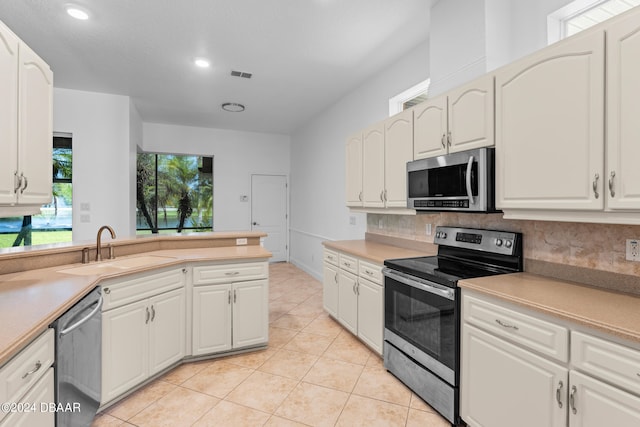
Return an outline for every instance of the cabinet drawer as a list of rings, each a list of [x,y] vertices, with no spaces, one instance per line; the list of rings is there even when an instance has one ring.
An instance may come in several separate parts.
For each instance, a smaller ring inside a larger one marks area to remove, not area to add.
[[[585,334],[578,332],[572,332],[571,345],[572,364],[577,369],[634,393],[640,395],[640,351]]]
[[[268,262],[256,262],[254,263],[220,264],[215,265],[197,266],[193,267],[193,283],[195,286],[200,285],[220,283],[228,283],[232,282],[262,279],[268,277]]]
[[[382,271],[382,267],[365,261],[360,260],[358,264],[359,266],[359,271],[358,275],[361,277],[368,279],[368,280],[377,284],[382,285],[383,281]]]
[[[348,271],[356,275],[358,274],[358,260],[355,258],[341,253],[339,256],[339,265],[341,269]]]
[[[23,402],[22,398],[29,388],[34,384],[47,372],[49,367],[53,364],[54,358],[54,329],[48,329],[25,348],[0,369],[0,403],[11,402]],[[0,412],[0,419],[3,417],[4,413]]]
[[[463,293],[463,311],[464,321],[477,326],[498,336],[506,338],[516,343],[560,361],[568,362],[569,334],[568,329],[558,325],[485,300],[468,295]]]
[[[171,270],[155,273],[145,273],[128,278],[110,281],[102,284],[103,295],[104,299],[102,311],[104,311],[134,302],[138,301],[184,286],[184,274],[182,269],[173,269]]]
[[[330,264],[338,266],[339,264],[339,254],[336,252],[331,250],[325,249],[323,259]]]

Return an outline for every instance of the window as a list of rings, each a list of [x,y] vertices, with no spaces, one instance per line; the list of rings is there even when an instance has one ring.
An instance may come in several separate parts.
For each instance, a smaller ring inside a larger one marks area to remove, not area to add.
[[[0,218],[0,247],[28,246],[72,241],[72,137],[68,134],[55,134],[53,138],[53,177],[52,202],[41,207],[40,214],[6,218]]]
[[[184,230],[201,231],[213,231],[213,157],[173,155],[169,154],[139,153],[137,157],[137,206],[136,221],[138,234],[166,232],[180,232]]]
[[[414,106],[426,100],[428,96],[428,90],[430,82],[430,78],[424,81],[389,99],[389,116],[392,116],[398,113]]]
[[[626,11],[636,6],[640,5],[640,0],[575,0],[564,7],[551,14],[548,19],[548,38],[549,44],[553,43],[561,39],[568,37]]]

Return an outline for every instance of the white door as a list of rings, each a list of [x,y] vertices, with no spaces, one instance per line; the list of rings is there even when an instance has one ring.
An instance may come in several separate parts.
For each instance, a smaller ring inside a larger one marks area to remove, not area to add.
[[[231,284],[224,284],[222,285],[194,286],[193,290],[193,333],[192,352],[193,356],[229,350],[232,346],[231,329]]]
[[[268,281],[265,279],[252,281],[233,283],[233,348],[238,348],[267,343],[269,323],[268,314]]]
[[[287,181],[285,175],[268,175],[256,174],[251,176],[251,218],[252,230],[266,232],[267,236],[264,240],[264,247],[273,254],[270,262],[287,261],[288,244],[287,239]]]
[[[185,328],[185,289],[181,288],[150,298],[149,303],[151,313],[149,333],[149,375],[152,375],[184,358],[186,337]]]

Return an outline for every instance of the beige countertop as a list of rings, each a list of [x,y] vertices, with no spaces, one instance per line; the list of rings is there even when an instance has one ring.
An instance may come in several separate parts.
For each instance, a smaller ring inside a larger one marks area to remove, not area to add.
[[[365,240],[344,240],[342,241],[324,241],[323,245],[327,248],[344,252],[360,257],[379,264],[383,264],[384,260],[388,259],[413,257],[433,255],[437,255],[437,248],[435,245],[432,252],[426,251],[419,251]]]
[[[149,264],[125,269],[106,269],[108,273],[78,275],[65,273],[60,271],[71,268],[89,266],[98,264],[71,264],[0,275],[0,341],[0,367],[42,332],[62,314],[88,293],[103,280],[153,269],[190,262],[211,261],[231,261],[243,259],[268,259],[272,254],[259,245],[157,250],[125,257],[118,257],[115,261],[152,256],[159,257]],[[109,263],[109,259],[102,262]]]
[[[587,286],[572,282],[559,280],[527,273],[516,273],[506,275],[460,280],[459,285],[464,289],[470,289],[530,308],[540,312],[548,314],[614,335],[620,338],[640,343],[640,297]]]

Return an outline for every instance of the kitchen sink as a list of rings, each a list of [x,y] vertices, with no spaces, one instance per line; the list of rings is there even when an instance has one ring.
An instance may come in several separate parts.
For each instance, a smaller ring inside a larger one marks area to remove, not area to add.
[[[62,273],[76,275],[97,275],[117,273],[125,271],[131,268],[160,265],[174,258],[149,255],[145,255],[146,256],[133,257],[97,262],[76,267],[59,270],[57,272]]]

